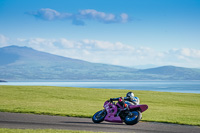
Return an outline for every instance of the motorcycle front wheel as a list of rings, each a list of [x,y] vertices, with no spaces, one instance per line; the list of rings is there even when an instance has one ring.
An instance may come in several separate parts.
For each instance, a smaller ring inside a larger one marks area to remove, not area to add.
[[[130,111],[129,113],[125,118],[124,122],[128,125],[133,125],[138,123],[141,119],[141,115],[140,111]]]
[[[106,110],[102,110],[97,112],[93,115],[92,120],[94,123],[99,123],[103,121],[107,113]]]

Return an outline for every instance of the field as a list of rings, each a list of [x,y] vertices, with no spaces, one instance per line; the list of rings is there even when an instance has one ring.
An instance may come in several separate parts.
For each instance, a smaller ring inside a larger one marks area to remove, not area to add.
[[[103,105],[105,101],[112,97],[116,97],[125,96],[129,90],[100,89],[87,88],[65,87],[58,87],[24,86],[0,86],[0,112],[8,112],[31,113],[39,114],[56,115],[78,117],[92,117],[93,114],[99,110],[103,109]],[[172,123],[192,125],[196,125],[200,126],[200,94],[178,93],[163,92],[145,91],[133,91],[135,95],[140,98],[141,104],[147,104],[149,107],[149,109],[143,113],[143,121],[150,121]]]

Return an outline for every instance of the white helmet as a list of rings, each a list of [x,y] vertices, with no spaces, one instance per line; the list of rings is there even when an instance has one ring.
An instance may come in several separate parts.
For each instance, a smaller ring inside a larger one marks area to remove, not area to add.
[[[126,95],[126,97],[134,97],[134,93],[132,92],[128,92]]]

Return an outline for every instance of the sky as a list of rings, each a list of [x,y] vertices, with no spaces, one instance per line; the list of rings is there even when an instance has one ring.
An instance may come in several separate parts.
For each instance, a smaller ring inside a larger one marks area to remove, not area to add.
[[[149,67],[169,65],[193,68],[200,68],[200,0],[0,0],[0,48],[3,47],[13,45],[30,47],[37,50],[72,58],[79,59],[91,62],[111,64],[132,67]]]

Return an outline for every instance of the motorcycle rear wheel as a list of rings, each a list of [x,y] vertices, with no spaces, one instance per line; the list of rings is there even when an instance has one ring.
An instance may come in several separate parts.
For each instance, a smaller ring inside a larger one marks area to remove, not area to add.
[[[103,121],[106,116],[107,113],[106,110],[101,110],[97,112],[93,115],[92,120],[94,123],[99,123]]]
[[[130,113],[125,117],[124,122],[128,125],[133,125],[138,123],[141,119],[141,112],[139,111],[130,111]]]

